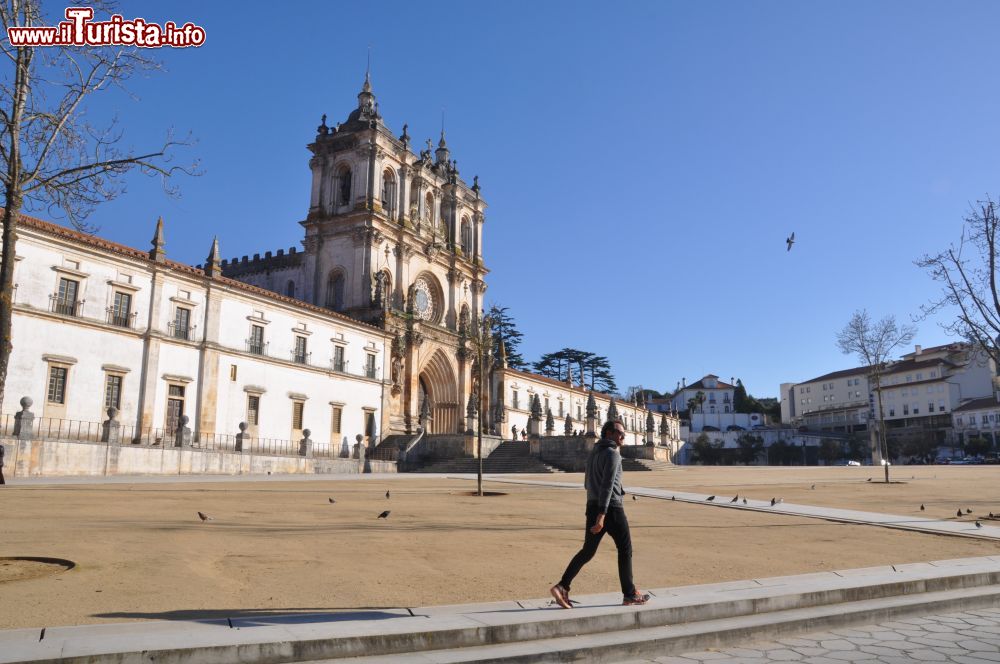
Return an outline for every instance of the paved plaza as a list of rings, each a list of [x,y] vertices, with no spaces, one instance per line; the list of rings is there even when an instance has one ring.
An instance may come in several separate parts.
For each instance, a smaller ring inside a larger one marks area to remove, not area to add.
[[[957,664],[986,664],[1000,661],[1000,608],[996,608],[898,619],[894,621],[812,633],[770,641],[694,652],[642,661],[664,664],[692,664],[698,662],[711,662],[715,664],[766,664],[770,662],[801,662],[809,664],[833,664],[845,662],[869,662],[887,664],[910,664],[914,662],[945,662]]]

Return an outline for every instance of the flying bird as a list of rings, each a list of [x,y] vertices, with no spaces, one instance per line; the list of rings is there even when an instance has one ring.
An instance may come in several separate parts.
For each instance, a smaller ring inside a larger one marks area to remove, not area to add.
[[[980,521],[976,520],[975,525],[977,528],[981,528],[983,527]]]
[[[328,502],[331,504],[335,504],[336,502],[334,498],[330,497],[329,499],[328,497]]]
[[[714,501],[714,500],[716,496],[714,495],[710,496],[705,500],[710,501]]]
[[[379,514],[377,518],[378,519],[382,519],[387,518],[391,514],[390,510],[386,510]]]
[[[734,496],[730,503],[737,503],[739,498],[738,494],[735,496]]]
[[[787,248],[786,251],[790,251],[795,241],[795,234],[793,231],[790,236],[786,239]]]
[[[204,522],[211,520],[214,520],[214,517],[208,515],[198,510],[197,514],[201,521]]]
[[[390,492],[391,491],[387,490],[385,496],[386,499],[390,499]]]
[[[925,511],[925,506],[926,505],[922,504],[920,506],[920,511]]]

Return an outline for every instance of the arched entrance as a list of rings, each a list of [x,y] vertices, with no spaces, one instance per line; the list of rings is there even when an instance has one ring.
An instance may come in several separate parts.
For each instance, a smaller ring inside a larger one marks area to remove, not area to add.
[[[460,409],[460,401],[458,393],[458,383],[455,372],[444,353],[439,348],[422,369],[419,375],[418,398],[416,409],[419,414],[425,395],[430,397],[431,412],[427,427],[429,434],[458,433]]]

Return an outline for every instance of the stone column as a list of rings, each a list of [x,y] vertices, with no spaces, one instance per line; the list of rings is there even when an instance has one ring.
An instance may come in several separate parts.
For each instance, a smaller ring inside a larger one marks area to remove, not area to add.
[[[119,412],[117,408],[110,406],[107,410],[108,419],[102,424],[102,434],[101,441],[114,444],[120,444],[121,440],[120,423],[117,418]]]
[[[586,437],[596,437],[597,411],[596,403],[592,390],[589,394],[586,406]]]
[[[313,441],[310,439],[311,431],[310,429],[303,429],[303,437],[300,442],[299,451],[300,456],[312,458]]]
[[[14,438],[20,441],[29,441],[33,439],[34,435],[33,421],[35,416],[30,411],[33,401],[30,397],[25,396],[20,399],[21,411],[15,414],[15,422],[13,434]]]
[[[191,444],[191,429],[187,425],[189,421],[189,417],[186,415],[182,415],[179,420],[177,429],[174,438],[174,447],[189,447]]]

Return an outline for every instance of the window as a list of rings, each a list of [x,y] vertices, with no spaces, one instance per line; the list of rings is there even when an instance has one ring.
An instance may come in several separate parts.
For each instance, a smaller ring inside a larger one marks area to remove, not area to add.
[[[330,274],[327,282],[326,303],[326,307],[335,311],[341,311],[344,307],[345,277],[344,273],[338,270]]]
[[[934,411],[934,404],[933,402],[929,402],[928,405],[928,409],[927,409],[929,413],[933,413]]]
[[[544,406],[543,413],[548,413],[550,408],[549,403],[549,399],[547,396],[544,401]]]
[[[264,338],[264,330],[263,326],[257,325],[251,325],[251,333],[247,343],[247,348],[248,352],[259,355],[263,355],[265,351]]]
[[[342,406],[332,406],[331,433],[333,435],[338,435],[341,433],[342,419]]]
[[[512,390],[512,408],[516,409],[520,409],[519,402],[519,394],[517,390]]]
[[[230,380],[235,382],[237,379],[237,365],[233,364],[232,364],[230,368]]]
[[[956,421],[956,425],[960,427],[963,426],[963,418],[961,417],[957,417],[955,421]]]
[[[730,411],[730,406],[728,405],[727,404],[724,408],[724,412],[727,413],[731,412]]]
[[[337,197],[336,206],[349,205],[351,197],[351,170],[345,167],[339,171],[337,179]]]
[[[109,314],[109,324],[121,327],[130,327],[131,321],[131,294],[117,291],[114,294],[114,300],[112,308]]]
[[[58,290],[54,303],[54,312],[65,315],[77,316],[77,301],[79,289],[79,282],[75,280],[66,278],[60,278]]]
[[[286,287],[286,291],[285,293],[287,297],[294,298],[295,296],[295,282],[292,280],[288,280]]]
[[[376,378],[376,358],[375,354],[370,353],[366,353],[365,372],[365,376],[372,379]]]
[[[913,404],[912,409],[913,414],[915,415],[919,414],[919,408],[917,404]]]
[[[387,170],[383,173],[381,197],[381,201],[384,212],[391,218],[393,216],[395,196],[395,179],[391,170]]]
[[[184,412],[184,403],[185,389],[183,385],[177,385],[171,384],[168,388],[168,395],[165,428],[169,434],[175,433],[179,425],[180,419]]]
[[[251,394],[247,399],[247,423],[252,426],[257,426],[259,423],[259,414],[260,396]]]
[[[461,224],[461,249],[466,256],[471,255],[472,251],[472,235],[471,226],[467,217],[464,217]]]
[[[333,371],[345,372],[344,351],[344,346],[334,345],[333,366]]]
[[[888,413],[890,417],[894,417],[895,415],[895,409],[894,407],[890,407]]]
[[[366,443],[370,442],[371,435],[375,430],[374,423],[375,412],[368,410],[364,410],[364,435]]]
[[[293,360],[297,363],[302,364],[306,364],[308,360],[307,345],[307,338],[300,336],[295,336],[295,347],[293,351]]]
[[[938,408],[939,412],[943,412],[945,411],[945,407],[944,402],[943,400],[939,400],[938,403]]]
[[[559,418],[564,416],[564,405],[562,401],[559,401],[558,406],[558,414]]]
[[[980,421],[982,424],[986,424],[987,422],[987,415],[982,413]]]
[[[908,383],[912,381],[912,375],[908,375],[905,377],[905,381]]]
[[[916,375],[916,380],[919,381],[923,379],[923,374],[919,372]]]
[[[930,374],[930,378],[936,378],[937,376],[937,371],[935,370],[931,370],[929,376]]]
[[[184,307],[177,307],[173,324],[173,337],[180,339],[189,339],[190,318],[191,310]]]
[[[51,403],[65,404],[65,393],[68,371],[67,367],[50,366],[47,397],[47,401]]]
[[[903,404],[903,415],[909,415],[909,405],[907,404]]]
[[[423,220],[429,222],[433,221],[433,198],[432,194],[428,193],[425,197],[423,212]]]
[[[304,402],[300,401],[293,401],[292,420],[292,430],[301,430],[303,426]]]
[[[121,396],[123,376],[110,374],[106,376],[104,395],[104,409],[114,408],[120,410],[121,408]]]
[[[577,420],[582,420],[582,416],[581,407],[582,406],[578,405],[576,410],[577,414]]]

